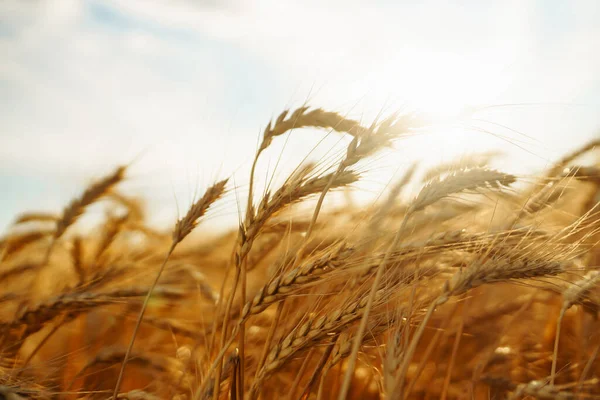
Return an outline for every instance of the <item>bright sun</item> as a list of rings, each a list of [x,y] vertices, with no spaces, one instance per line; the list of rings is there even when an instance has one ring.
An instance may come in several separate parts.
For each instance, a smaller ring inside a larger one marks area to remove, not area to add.
[[[427,115],[433,119],[443,122],[452,121],[460,117],[465,117],[475,108],[496,103],[506,84],[507,75],[501,66],[493,65],[477,57],[465,57],[450,53],[432,52],[423,52],[415,49],[409,60],[394,59],[384,68],[384,72],[378,76],[378,84],[395,93],[402,103]],[[416,139],[413,144],[416,155],[427,164],[433,164],[457,158],[469,153],[488,150],[499,142],[492,135],[467,129],[470,123],[467,118],[460,127],[445,125]]]
[[[410,103],[414,103],[415,107],[429,113],[442,117],[450,117],[455,116],[470,107],[480,105],[491,100],[501,89],[500,82],[494,78],[494,69],[479,60],[466,58],[447,53],[426,53],[417,58],[425,60],[421,65],[410,65],[409,75],[413,78],[407,84],[407,96]]]

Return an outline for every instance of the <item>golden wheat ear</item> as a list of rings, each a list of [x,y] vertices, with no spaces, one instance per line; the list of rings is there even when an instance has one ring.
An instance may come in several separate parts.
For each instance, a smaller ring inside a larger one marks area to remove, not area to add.
[[[516,181],[516,177],[512,175],[500,172],[495,170],[478,167],[464,170],[459,170],[443,179],[436,179],[425,185],[413,202],[410,208],[413,211],[418,211],[450,195],[466,191],[474,191],[480,189],[500,189],[508,186]]]
[[[79,217],[83,214],[86,208],[111,192],[112,188],[124,179],[127,166],[119,166],[109,175],[99,180],[87,188],[80,197],[73,199],[56,220],[55,230],[50,244],[44,257],[43,265],[46,265],[49,261],[52,251],[57,240],[60,239],[67,229],[76,222]]]
[[[83,213],[87,207],[95,202],[102,197],[107,195],[114,186],[124,179],[126,170],[126,166],[120,166],[111,174],[98,181],[86,189],[80,197],[73,200],[64,210],[61,216],[56,223],[56,230],[54,234],[55,239],[60,238],[64,233]]]
[[[173,243],[177,244],[183,240],[186,236],[190,234],[197,225],[199,219],[205,215],[211,205],[219,199],[224,194],[226,185],[229,180],[225,179],[216,183],[207,190],[201,199],[200,199],[192,205],[185,216],[176,223],[172,236]]]
[[[345,117],[335,112],[330,112],[319,108],[309,111],[309,107],[300,107],[290,114],[288,109],[282,112],[273,124],[269,123],[265,129],[263,135],[263,140],[259,148],[259,152],[267,148],[271,143],[274,138],[280,136],[293,129],[311,127],[316,128],[329,129],[350,134],[354,136],[360,135],[366,131],[366,128],[362,127],[359,122]]]

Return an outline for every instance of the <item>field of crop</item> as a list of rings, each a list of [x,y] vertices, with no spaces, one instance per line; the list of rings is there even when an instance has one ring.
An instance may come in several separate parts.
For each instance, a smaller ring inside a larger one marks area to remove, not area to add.
[[[304,107],[282,113],[265,128],[250,172],[250,185],[235,194],[242,210],[239,227],[218,235],[202,223],[217,208],[237,206],[222,200],[236,188],[231,178],[218,181],[197,196],[189,210],[180,210],[181,218],[163,231],[150,227],[143,201],[119,189],[128,172],[128,166],[113,167],[56,214],[33,212],[19,215],[0,241],[0,399],[439,399],[585,399],[600,396],[600,330],[599,311],[600,169],[597,163],[598,139],[557,161],[548,171],[522,178],[490,168],[485,155],[423,171],[415,164],[375,202],[366,204],[339,201],[338,193],[352,190],[372,159],[388,146],[427,123],[411,114],[394,114],[367,125],[321,109]],[[278,187],[255,186],[255,166],[265,150],[286,135],[303,135],[303,128],[320,129],[352,138],[344,155],[333,163],[303,163]],[[106,217],[95,229],[83,229],[77,220],[95,203],[104,205]],[[409,185],[417,188],[413,195],[406,196]]]

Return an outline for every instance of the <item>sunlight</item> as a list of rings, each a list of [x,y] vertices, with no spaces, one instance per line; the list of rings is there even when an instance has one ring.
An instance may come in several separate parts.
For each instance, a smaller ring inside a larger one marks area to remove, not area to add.
[[[456,117],[473,107],[489,103],[501,92],[505,79],[498,79],[505,75],[499,68],[473,56],[469,58],[455,54],[447,53],[417,52],[414,56],[416,62],[412,62],[404,67],[409,78],[402,82],[405,94],[415,108],[440,119]]]
[[[495,103],[497,98],[501,95],[509,77],[501,66],[491,64],[481,57],[474,55],[467,57],[449,53],[423,51],[414,49],[408,61],[395,59],[385,68],[385,72],[380,75],[376,84],[393,91],[396,98],[408,99],[403,104],[426,115],[428,119],[434,121],[434,127],[423,134],[409,140],[406,144],[410,149],[410,153],[419,154],[421,161],[426,165],[433,165],[443,161],[449,161],[467,154],[507,146],[492,135],[470,129],[474,124],[470,119],[476,108]],[[398,76],[398,71],[403,71],[402,76]]]

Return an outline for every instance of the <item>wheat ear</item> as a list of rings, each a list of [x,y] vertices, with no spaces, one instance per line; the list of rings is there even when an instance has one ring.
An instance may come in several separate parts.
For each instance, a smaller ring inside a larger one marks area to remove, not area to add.
[[[107,176],[88,187],[80,197],[71,201],[68,206],[64,209],[62,214],[56,222],[56,229],[54,233],[52,241],[45,255],[44,264],[47,264],[55,243],[64,233],[83,213],[87,207],[109,193],[114,186],[123,180],[127,166],[119,166],[113,173]]]
[[[418,211],[450,195],[465,191],[474,191],[482,188],[493,189],[501,189],[515,182],[516,178],[512,175],[500,172],[495,170],[483,168],[473,168],[458,171],[441,180],[437,179],[432,181],[425,185],[413,202],[410,208],[413,211]]]

